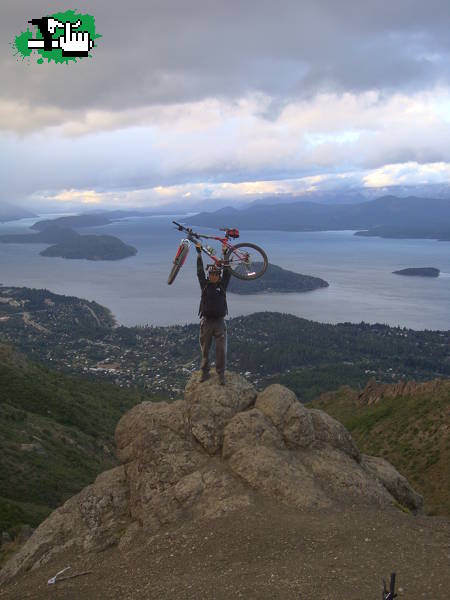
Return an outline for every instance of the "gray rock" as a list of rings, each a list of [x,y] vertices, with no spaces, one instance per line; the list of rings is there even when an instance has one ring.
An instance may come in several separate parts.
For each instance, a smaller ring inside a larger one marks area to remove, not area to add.
[[[383,485],[399,503],[414,512],[421,512],[423,508],[423,497],[419,494],[411,487],[406,479],[387,461],[380,457],[375,457],[366,455],[362,455],[361,466],[368,472],[383,484]]]
[[[185,399],[190,430],[195,438],[210,455],[215,454],[220,451],[222,445],[223,433],[224,428],[235,414],[248,408],[253,405],[256,398],[256,391],[253,386],[242,377],[231,372],[226,372],[226,386],[219,386],[215,373],[205,382],[199,383],[200,373],[195,374],[189,381],[185,390]]]
[[[244,412],[236,414],[224,429],[222,456],[226,459],[242,448],[258,446],[258,445],[284,449],[285,445],[280,433],[270,420],[266,418],[262,412],[255,408]]]
[[[367,477],[367,472],[355,459],[342,450],[327,444],[322,444],[300,453],[297,457],[308,471],[321,486],[328,498],[340,503],[357,502],[365,504],[388,505],[395,501],[382,484],[373,477]]]
[[[310,413],[298,400],[294,392],[283,386],[278,384],[274,384],[267,387],[262,393],[258,394],[255,407],[268,417],[281,433],[286,444],[290,447],[307,447],[314,441],[314,430]]]
[[[314,429],[315,439],[325,443],[338,449],[354,459],[360,462],[360,453],[353,440],[350,434],[342,424],[323,411],[316,409],[310,409],[309,412],[311,416]]]
[[[295,461],[288,451],[283,451],[262,446],[244,448],[232,455],[229,461],[229,465],[233,472],[248,483],[255,491],[260,492],[264,495],[280,500],[289,505],[300,508],[319,507],[323,508],[329,505],[330,501],[310,472],[300,461]]]
[[[178,401],[170,404],[163,402],[158,403],[150,402],[144,402],[134,407],[121,418],[116,428],[115,437],[118,458],[121,462],[125,463],[137,458],[150,451],[161,451],[165,453],[177,453],[183,444],[183,440],[187,440],[190,436],[187,423],[184,401]]]
[[[129,506],[131,517],[150,529],[158,529],[162,523],[167,523],[178,515],[178,506],[173,495],[168,494],[168,490],[184,477],[196,470],[205,462],[206,458],[194,444],[187,426],[187,420],[184,401],[180,401],[170,404],[163,402],[159,403],[145,402],[136,406],[123,416],[117,426],[115,435],[118,457],[124,463],[129,489]]]

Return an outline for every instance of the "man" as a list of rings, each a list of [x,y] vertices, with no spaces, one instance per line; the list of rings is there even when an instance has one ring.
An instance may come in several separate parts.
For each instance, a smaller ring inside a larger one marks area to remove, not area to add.
[[[199,310],[199,314],[201,318],[199,339],[202,353],[201,369],[202,374],[200,379],[201,383],[209,378],[209,353],[213,337],[215,338],[216,354],[216,370],[218,374],[220,386],[225,384],[226,344],[227,331],[224,318],[227,313],[226,291],[231,275],[230,267],[225,267],[222,278],[219,268],[214,265],[209,266],[208,280],[205,276],[200,243],[196,247],[198,255],[197,260],[197,274],[202,292]]]

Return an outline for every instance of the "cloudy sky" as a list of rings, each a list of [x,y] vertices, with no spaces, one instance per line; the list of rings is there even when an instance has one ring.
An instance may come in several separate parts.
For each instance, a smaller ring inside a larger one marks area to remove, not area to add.
[[[324,193],[380,195],[388,190],[446,190],[450,180],[450,5],[449,0],[396,0],[390,4],[376,0],[130,0],[121,3],[108,0],[77,1],[77,10],[94,15],[100,38],[90,57],[69,65],[22,60],[12,52],[14,37],[27,28],[27,20],[72,8],[68,3],[34,0],[2,2],[0,25],[1,52],[0,61],[0,202],[11,202],[34,208],[68,211],[80,208],[159,207],[174,203],[187,206],[201,202],[210,208],[232,202],[251,201],[269,195]]]

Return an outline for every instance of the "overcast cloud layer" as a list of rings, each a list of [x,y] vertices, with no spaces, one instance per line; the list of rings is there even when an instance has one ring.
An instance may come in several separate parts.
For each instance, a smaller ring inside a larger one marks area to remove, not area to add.
[[[101,38],[91,57],[66,66],[17,60],[9,45],[30,19],[73,7],[59,3],[19,0],[1,7],[0,32],[3,50],[0,60],[0,200],[32,205],[74,207],[80,202],[101,205],[156,206],[182,199],[255,197],[276,193],[297,194],[315,190],[357,188],[384,188],[397,185],[447,184],[450,179],[450,3],[446,1],[397,0],[390,6],[376,1],[280,1],[248,0],[156,1],[130,0],[123,4],[104,0],[77,3],[77,10],[94,15]]]

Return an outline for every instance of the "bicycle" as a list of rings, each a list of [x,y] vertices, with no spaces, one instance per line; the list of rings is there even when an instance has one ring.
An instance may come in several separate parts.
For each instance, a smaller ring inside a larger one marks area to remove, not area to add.
[[[234,244],[229,241],[239,238],[239,231],[234,228],[221,228],[220,231],[225,231],[224,237],[207,235],[194,232],[191,228],[186,227],[172,220],[178,230],[186,233],[187,237],[181,241],[174,259],[173,264],[168,280],[168,285],[172,284],[185,261],[189,252],[191,242],[196,244],[200,244],[201,251],[209,256],[218,268],[229,267],[233,276],[243,280],[252,280],[261,277],[266,271],[268,264],[268,259],[264,250],[258,246],[252,243],[240,243]],[[215,240],[221,242],[221,249],[220,258],[218,258],[216,250],[212,247],[200,243],[202,238],[208,240]]]

